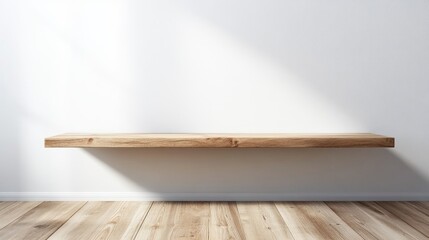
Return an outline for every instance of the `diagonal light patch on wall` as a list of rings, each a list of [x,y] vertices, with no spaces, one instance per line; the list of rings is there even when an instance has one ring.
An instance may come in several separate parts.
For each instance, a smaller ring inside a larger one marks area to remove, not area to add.
[[[78,3],[71,1],[42,1],[35,3],[29,1],[19,9],[17,16],[19,27],[17,31],[17,49],[15,53],[19,60],[19,77],[16,83],[19,88],[19,128],[22,133],[19,137],[20,145],[20,169],[23,192],[28,186],[54,191],[58,185],[52,183],[52,178],[59,182],[64,190],[80,185],[79,179],[84,179],[86,174],[92,174],[84,169],[93,168],[95,164],[79,152],[68,155],[57,151],[46,152],[40,141],[49,133],[68,131],[132,131],[133,123],[130,94],[133,81],[132,72],[129,67],[127,44],[129,34],[124,26],[128,24],[126,8],[126,4],[115,1],[104,2],[82,1]],[[76,172],[81,172],[81,177],[76,179]],[[94,17],[94,9],[98,10]]]
[[[189,112],[188,121],[192,122],[192,130],[203,131],[207,129],[224,132],[362,132],[364,128],[342,111],[337,106],[311,87],[306,86],[305,81],[285,66],[278,64],[266,56],[245,43],[234,38],[212,24],[187,12],[183,12],[177,16],[177,40],[178,58],[182,86],[178,91],[183,91],[189,106],[195,106],[193,118]]]
[[[346,131],[371,131],[396,136],[398,140],[398,147],[392,151],[403,159],[416,171],[429,178],[424,155],[426,130],[415,126],[424,126],[429,116],[425,111],[429,102],[424,98],[428,83],[425,78],[428,74],[427,62],[428,58],[427,38],[428,32],[428,3],[417,6],[403,1],[392,2],[387,0],[379,1],[338,1],[332,2],[308,1],[201,1],[197,2],[184,0],[176,2],[178,9],[187,15],[195,16],[196,21],[207,22],[221,33],[233,39],[242,46],[248,46],[251,51],[262,55],[267,60],[299,77],[298,82],[306,92],[312,92],[321,97],[328,106],[345,117],[343,123],[351,119],[359,125]],[[327,125],[335,123],[323,115],[315,115],[314,109],[307,107],[310,122],[326,119]],[[282,123],[277,121],[274,125]],[[261,95],[260,99],[267,96]]]
[[[288,61],[284,61],[271,51],[280,48],[283,38],[276,39],[277,28],[284,32],[280,25],[269,29],[271,35],[259,42],[252,38],[258,31],[253,31],[250,23],[238,22],[234,27],[248,27],[247,35],[242,35],[227,22],[223,25],[209,18],[208,13],[188,12],[175,6],[172,2],[154,1],[54,1],[46,0],[24,6],[16,39],[20,39],[20,72],[18,88],[22,94],[22,109],[16,112],[28,112],[20,125],[19,147],[22,152],[22,172],[25,190],[63,191],[124,190],[159,190],[159,171],[163,171],[172,184],[163,182],[161,190],[182,190],[194,185],[198,178],[201,191],[207,182],[215,190],[222,190],[222,185],[214,186],[218,178],[217,172],[226,171],[223,182],[237,182],[235,190],[240,189],[239,183],[246,184],[246,179],[233,178],[243,169],[241,160],[251,160],[244,170],[251,181],[255,179],[254,169],[260,170],[260,180],[272,179],[277,181],[262,181],[259,190],[263,190],[274,182],[281,191],[285,180],[292,180],[290,186],[299,191],[310,185],[325,179],[325,189],[340,191],[342,186],[355,192],[377,182],[381,189],[407,189],[410,182],[421,189],[428,185],[401,165],[401,160],[384,153],[363,154],[359,151],[325,154],[326,162],[315,159],[319,152],[290,154],[286,151],[270,153],[269,160],[274,166],[258,159],[265,153],[236,152],[184,151],[180,155],[174,152],[164,155],[160,152],[128,151],[100,151],[92,156],[84,152],[66,149],[47,151],[41,145],[46,134],[67,131],[169,131],[202,132],[318,132],[365,131],[368,126],[360,125],[364,120],[357,115],[350,117],[355,108],[325,92],[332,86],[322,84],[331,76],[317,78],[319,71],[313,71],[323,59],[332,59],[331,55],[319,54],[323,58],[312,61],[313,65],[293,64],[302,53],[305,44],[288,56]],[[359,76],[343,82],[327,81],[344,85],[342,93],[350,94],[350,86],[356,86],[368,93],[366,84],[358,84]],[[331,170],[341,166],[346,166],[339,173],[344,181],[340,185]],[[410,140],[410,149],[416,157],[425,155],[423,150],[417,150]],[[268,39],[274,42],[278,39],[279,45],[257,48]],[[338,66],[331,62],[329,72],[332,76],[337,75]],[[312,173],[301,178],[303,185],[293,184],[302,172]],[[385,117],[366,115],[386,126]],[[303,37],[293,39],[286,50],[290,51]],[[313,49],[304,49],[311,58],[313,51],[322,49],[315,45]],[[296,162],[290,166],[284,162],[286,156]],[[356,104],[366,111],[367,105],[357,100]],[[420,130],[417,124],[407,124],[410,128]],[[323,34],[326,28],[316,29]],[[422,157],[422,170],[426,160]],[[402,125],[390,120],[392,125]],[[295,19],[299,14],[288,17]],[[128,8],[130,2],[136,5]],[[367,174],[363,180],[361,173]],[[261,23],[260,30],[266,26]],[[355,96],[362,92],[355,91]]]

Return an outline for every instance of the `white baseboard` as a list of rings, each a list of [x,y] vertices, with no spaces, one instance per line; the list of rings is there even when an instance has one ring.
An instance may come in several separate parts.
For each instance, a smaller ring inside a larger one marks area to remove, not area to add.
[[[0,192],[0,201],[429,201],[429,193],[159,193],[137,192]]]

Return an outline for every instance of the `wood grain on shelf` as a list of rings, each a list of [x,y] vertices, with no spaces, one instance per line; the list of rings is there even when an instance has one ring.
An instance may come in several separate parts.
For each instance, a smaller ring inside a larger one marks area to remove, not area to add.
[[[51,137],[45,138],[45,147],[144,147],[150,147],[148,148],[163,147],[177,148],[184,147],[200,147],[223,148],[268,148],[272,147],[289,148],[341,148],[364,147],[394,147],[394,138],[370,133],[330,134],[291,134],[278,134],[63,134]]]

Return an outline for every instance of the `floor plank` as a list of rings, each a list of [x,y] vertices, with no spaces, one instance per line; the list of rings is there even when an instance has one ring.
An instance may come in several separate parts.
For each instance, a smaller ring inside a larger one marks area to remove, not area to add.
[[[379,205],[393,214],[429,238],[429,213],[426,209],[422,209],[417,205],[415,205],[409,202],[380,202]]]
[[[294,239],[290,231],[286,225],[279,212],[273,203],[266,203],[250,202],[248,203],[237,203],[237,207],[239,212],[242,223],[246,238],[249,239]]]
[[[151,206],[151,202],[88,202],[84,207],[65,223],[62,227],[55,232],[49,239],[133,239]]]
[[[359,234],[358,234],[331,210],[325,203],[321,202],[277,202],[276,206],[292,234],[295,239],[362,239]]]
[[[1,203],[0,204],[0,229],[4,228],[6,226],[29,211],[30,210],[39,205],[42,202],[3,202]]]
[[[136,237],[136,239],[196,239],[208,239],[209,217],[210,208],[209,203],[189,202],[154,202],[154,203]]]
[[[0,239],[12,239],[16,240],[21,239],[30,239],[34,240],[41,239],[46,239],[60,227],[77,211],[86,203],[82,202],[44,202],[30,210],[5,227],[0,230]]]
[[[17,202],[9,201],[2,201],[4,202],[0,202],[0,210],[2,210],[2,209],[7,207]]]
[[[429,215],[429,202],[407,202],[417,208],[418,210],[426,214],[427,215]]]
[[[94,202],[0,202],[0,239],[137,239],[300,239],[429,239],[429,202],[282,202],[246,203],[224,202],[154,202]]]
[[[373,202],[363,202],[355,203],[349,202],[347,203],[328,203],[328,206],[350,226],[365,239],[427,239],[424,235],[380,206]]]
[[[211,202],[210,205],[210,215],[209,238],[212,239],[227,239],[231,240],[236,239],[245,239],[245,234],[241,222],[237,206],[235,202]]]

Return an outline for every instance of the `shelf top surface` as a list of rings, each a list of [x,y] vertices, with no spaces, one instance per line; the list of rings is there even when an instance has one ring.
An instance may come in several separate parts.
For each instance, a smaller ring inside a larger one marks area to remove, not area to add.
[[[394,147],[394,138],[370,133],[318,133],[314,134],[308,133],[200,133],[123,133],[101,134],[79,133],[68,133],[45,138],[45,147],[209,147],[232,148],[274,147],[308,148],[325,147],[339,148],[356,147]]]

